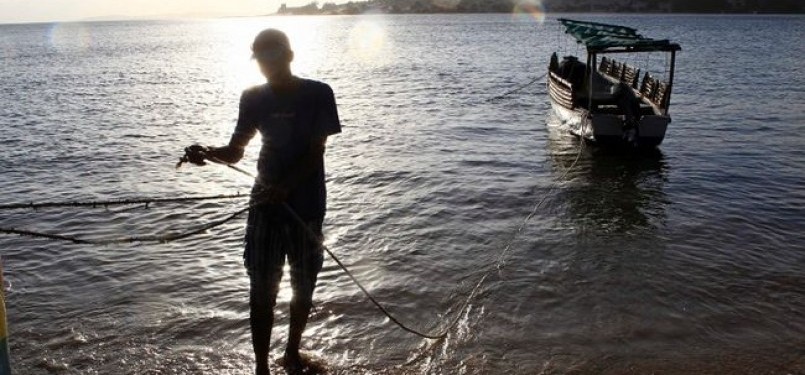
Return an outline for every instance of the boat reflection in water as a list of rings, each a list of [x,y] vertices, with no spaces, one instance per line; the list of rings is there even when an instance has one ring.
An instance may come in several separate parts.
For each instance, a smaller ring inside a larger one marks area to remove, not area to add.
[[[543,373],[616,374],[642,374],[661,369],[663,365],[646,359],[672,353],[680,344],[676,337],[689,337],[688,325],[673,325],[680,320],[669,316],[667,290],[674,285],[662,255],[666,248],[663,238],[668,202],[664,189],[668,167],[662,153],[655,149],[603,149],[570,134],[556,117],[548,119],[547,153],[554,181],[559,185],[546,209],[557,219],[557,231],[544,231],[541,237],[537,236],[528,253],[542,268],[526,270],[521,275],[523,292],[517,296],[522,303],[511,310],[518,314],[539,311],[526,327],[529,337],[536,337],[529,345],[551,349]]]
[[[558,191],[557,204],[566,204],[564,211],[581,231],[603,234],[627,234],[638,231],[656,229],[664,220],[664,209],[668,202],[663,191],[663,187],[666,180],[667,166],[661,151],[657,149],[633,150],[622,150],[607,148],[599,148],[589,143],[584,144],[579,156],[579,151],[583,141],[576,137],[568,136],[567,132],[551,130],[548,143],[549,153],[553,163],[554,174],[562,179],[560,183],[570,185]]]

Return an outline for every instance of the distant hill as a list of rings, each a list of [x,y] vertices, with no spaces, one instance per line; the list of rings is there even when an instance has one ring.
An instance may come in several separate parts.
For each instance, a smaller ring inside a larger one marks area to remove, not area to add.
[[[542,0],[543,11],[555,13],[560,12],[612,12],[629,13],[633,12],[654,13],[805,13],[805,0],[668,0],[664,1],[648,0]],[[384,13],[473,13],[510,12],[517,7],[529,8],[539,1],[535,0],[369,0],[367,1],[351,1],[345,4],[323,3],[320,7],[317,1],[301,7],[288,7],[284,4],[278,9],[277,14],[295,15],[300,14],[360,14],[373,11]]]

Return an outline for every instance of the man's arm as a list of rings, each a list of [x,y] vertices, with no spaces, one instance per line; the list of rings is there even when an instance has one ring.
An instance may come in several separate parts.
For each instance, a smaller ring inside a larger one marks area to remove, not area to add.
[[[214,161],[221,161],[227,164],[234,164],[240,161],[243,157],[245,148],[252,136],[236,133],[232,137],[228,145],[220,147],[211,147],[207,152],[206,157]]]

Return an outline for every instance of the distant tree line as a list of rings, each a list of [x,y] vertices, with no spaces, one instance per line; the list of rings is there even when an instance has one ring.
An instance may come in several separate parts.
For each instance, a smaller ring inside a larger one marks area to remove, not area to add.
[[[621,12],[670,13],[805,13],[805,0],[668,0],[664,1],[646,0],[542,0],[541,4],[544,12]],[[313,2],[301,7],[288,7],[284,4],[278,9],[277,14],[360,14],[372,11],[384,13],[503,13],[511,12],[517,6],[535,4],[537,0],[367,0],[365,1],[352,1],[342,4]]]
[[[574,1],[562,0],[546,0],[542,2],[551,12],[663,12],[686,13],[805,13],[805,1],[801,0],[672,0],[660,1],[638,0],[578,0]]]

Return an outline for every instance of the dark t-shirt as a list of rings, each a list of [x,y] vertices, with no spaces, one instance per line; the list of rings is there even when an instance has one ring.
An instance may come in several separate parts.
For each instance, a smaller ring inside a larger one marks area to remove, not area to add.
[[[250,139],[259,131],[262,136],[262,146],[258,162],[258,180],[270,184],[279,182],[293,169],[310,149],[312,142],[341,131],[333,91],[326,83],[300,78],[299,86],[292,94],[277,96],[267,84],[253,87],[244,91],[240,100],[239,115],[233,139],[246,137]],[[287,203],[304,219],[319,220],[324,217],[326,204],[326,192],[324,178],[324,161],[322,156],[317,162],[319,166],[315,173],[289,192]],[[276,211],[277,217],[284,217],[284,208],[267,205],[264,209]],[[254,191],[259,191],[262,185],[256,182]]]

